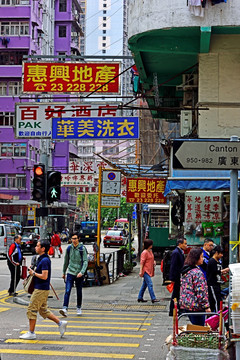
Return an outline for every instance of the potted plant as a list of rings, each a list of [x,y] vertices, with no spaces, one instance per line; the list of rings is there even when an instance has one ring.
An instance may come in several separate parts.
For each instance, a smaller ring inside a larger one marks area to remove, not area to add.
[[[132,263],[127,260],[126,260],[123,265],[123,272],[126,276],[127,275],[132,271],[133,267]]]

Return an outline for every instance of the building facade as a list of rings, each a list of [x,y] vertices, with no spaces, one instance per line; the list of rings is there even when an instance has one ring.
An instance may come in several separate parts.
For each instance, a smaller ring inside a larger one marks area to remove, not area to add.
[[[41,55],[80,55],[80,38],[83,34],[80,23],[81,6],[78,0],[60,0],[55,2],[51,0],[36,1],[30,0],[1,0],[0,5],[0,140],[1,144],[0,159],[1,166],[0,171],[0,193],[13,195],[15,200],[31,202],[31,194],[33,171],[33,165],[41,162],[47,155],[49,168],[68,173],[68,160],[77,156],[77,146],[68,142],[54,143],[50,140],[32,139],[16,139],[14,134],[15,114],[15,102],[41,101],[41,96],[22,94],[21,89],[23,57],[34,55],[39,56],[36,60],[42,60]],[[76,195],[71,191],[63,189],[61,201],[74,207],[76,203]],[[64,154],[64,168],[62,157],[60,168],[58,159]]]

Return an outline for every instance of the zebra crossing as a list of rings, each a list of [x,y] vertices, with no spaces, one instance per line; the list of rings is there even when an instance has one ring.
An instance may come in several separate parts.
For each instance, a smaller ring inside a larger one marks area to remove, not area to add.
[[[27,329],[20,329],[18,334],[14,333],[13,337],[6,337],[0,344],[0,354],[4,360],[9,360],[14,358],[16,360],[33,360],[48,359],[57,357],[63,359],[70,359],[76,357],[83,359],[134,359],[145,336],[151,326],[154,315],[150,315],[147,313],[134,312],[102,311],[93,311],[85,310],[81,317],[77,317],[75,312],[69,310],[67,319],[68,323],[67,330],[61,339],[57,326],[47,319],[38,319],[35,332],[37,336],[37,340],[27,340],[19,339],[19,335],[27,331]]]

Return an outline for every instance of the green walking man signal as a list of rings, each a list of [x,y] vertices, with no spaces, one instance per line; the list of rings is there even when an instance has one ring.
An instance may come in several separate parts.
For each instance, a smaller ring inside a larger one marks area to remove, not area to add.
[[[48,171],[47,174],[47,198],[48,204],[52,203],[52,202],[60,200],[61,194],[61,172],[55,171]]]

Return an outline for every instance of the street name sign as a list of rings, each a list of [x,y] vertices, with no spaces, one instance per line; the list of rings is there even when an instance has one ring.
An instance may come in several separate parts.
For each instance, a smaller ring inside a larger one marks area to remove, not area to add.
[[[173,140],[173,169],[208,169],[223,170],[240,169],[240,142],[224,141],[216,140],[208,140],[204,141],[198,140]]]
[[[121,201],[121,197],[119,196],[102,196],[101,199],[101,207],[120,207]]]

